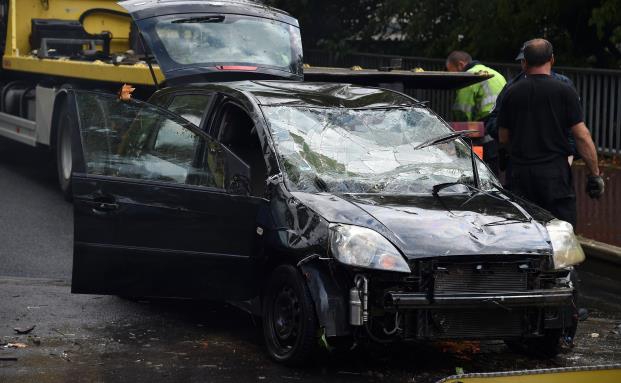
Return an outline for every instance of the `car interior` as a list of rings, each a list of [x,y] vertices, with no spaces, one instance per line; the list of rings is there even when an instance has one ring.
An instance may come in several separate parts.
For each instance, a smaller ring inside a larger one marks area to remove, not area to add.
[[[266,188],[267,169],[262,152],[258,135],[252,120],[244,110],[238,106],[232,103],[227,103],[222,109],[218,139],[223,144],[247,164],[250,168],[251,179],[249,180],[250,194],[256,196],[263,196]]]

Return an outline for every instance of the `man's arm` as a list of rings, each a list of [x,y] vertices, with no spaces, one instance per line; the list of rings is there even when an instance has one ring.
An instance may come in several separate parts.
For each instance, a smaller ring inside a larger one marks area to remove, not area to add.
[[[485,121],[485,133],[489,135],[496,140],[499,140],[498,133],[498,122],[497,124],[498,115],[500,112],[501,104],[505,94],[508,85],[506,85],[499,94],[496,100],[496,104],[490,113],[487,117]]]
[[[501,126],[498,130],[498,134],[499,142],[501,145],[505,146],[509,144],[509,131],[508,129]]]
[[[591,175],[599,175],[599,169],[596,149],[590,133],[584,122],[581,122],[571,127],[571,132],[576,142],[577,151],[582,157]]]

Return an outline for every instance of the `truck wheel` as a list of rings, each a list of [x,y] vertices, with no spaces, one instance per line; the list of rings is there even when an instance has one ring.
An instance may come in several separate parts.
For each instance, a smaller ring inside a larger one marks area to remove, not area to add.
[[[58,180],[61,191],[64,197],[67,201],[71,201],[72,195],[71,184],[72,162],[72,132],[77,126],[74,116],[72,116],[65,101],[59,109],[59,116],[57,128],[56,147],[56,157]]]
[[[263,329],[266,346],[269,354],[274,360],[290,365],[300,365],[310,362],[318,347],[318,324],[311,295],[305,282],[297,269],[290,265],[281,265],[273,271],[264,294],[262,311],[263,315]]]

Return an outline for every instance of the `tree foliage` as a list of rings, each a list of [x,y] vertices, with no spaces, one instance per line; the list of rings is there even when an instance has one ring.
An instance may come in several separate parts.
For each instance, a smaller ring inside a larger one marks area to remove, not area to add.
[[[523,42],[534,37],[545,37],[554,44],[558,64],[620,68],[621,62],[621,0],[380,0],[267,0],[268,3],[289,12],[300,20],[305,47],[326,49],[338,52],[352,50],[429,57],[444,57],[453,49],[464,49],[478,59],[490,61],[512,61]]]

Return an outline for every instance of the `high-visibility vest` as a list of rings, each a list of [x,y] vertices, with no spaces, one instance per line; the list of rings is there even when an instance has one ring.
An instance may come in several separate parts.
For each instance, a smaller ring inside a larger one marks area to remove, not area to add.
[[[466,71],[471,73],[486,72],[494,76],[485,81],[465,87],[456,91],[456,98],[452,108],[453,118],[454,121],[481,121],[491,112],[494,107],[497,98],[506,83],[505,78],[498,72],[482,64],[477,64]]]

